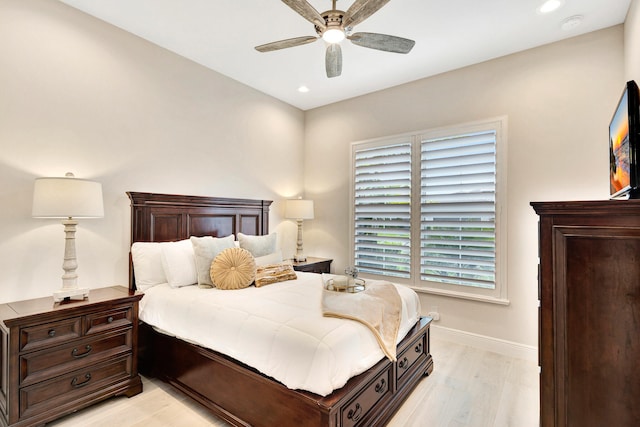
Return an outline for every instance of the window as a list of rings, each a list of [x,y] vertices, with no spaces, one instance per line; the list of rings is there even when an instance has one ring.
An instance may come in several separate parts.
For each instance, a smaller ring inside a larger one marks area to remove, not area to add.
[[[491,130],[480,132],[421,140],[421,253],[420,272],[422,280],[488,288],[495,288],[495,186],[496,182],[495,141],[496,131]]]
[[[369,147],[355,151],[354,186],[355,265],[360,272],[403,278],[409,278],[411,266],[411,167],[412,145],[409,141],[386,145]]]
[[[505,141],[506,117],[500,119],[442,129],[424,131],[397,137],[354,143],[352,147],[353,171],[353,263],[363,275],[408,284],[417,290],[508,304],[503,270],[506,261],[504,245],[506,190]]]

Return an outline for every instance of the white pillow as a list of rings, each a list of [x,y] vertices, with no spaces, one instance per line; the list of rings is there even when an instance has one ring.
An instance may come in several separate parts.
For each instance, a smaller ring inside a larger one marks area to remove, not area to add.
[[[241,248],[243,248],[251,252],[254,257],[260,257],[271,254],[276,251],[277,233],[261,236],[255,236],[238,233],[238,240]]]
[[[232,234],[223,238],[215,238],[211,236],[197,237],[191,236],[190,240],[193,247],[197,272],[197,280],[198,286],[209,288],[214,286],[210,274],[211,263],[217,255],[225,249],[234,247],[235,236]]]
[[[256,266],[261,266],[273,264],[278,264],[283,261],[282,252],[281,250],[279,250],[267,255],[258,257],[254,257],[255,259]]]
[[[163,268],[168,282],[170,286],[175,288],[185,286],[197,284],[197,274],[194,251],[190,238],[176,242],[166,242],[161,245],[161,255]]]
[[[161,247],[162,243],[154,242],[136,242],[132,244],[131,251],[135,279],[136,289],[144,291],[158,284],[167,283],[167,280],[162,263],[161,252]]]

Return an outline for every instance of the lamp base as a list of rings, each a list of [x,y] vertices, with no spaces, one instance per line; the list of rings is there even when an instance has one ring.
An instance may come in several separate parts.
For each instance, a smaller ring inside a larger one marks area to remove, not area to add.
[[[294,257],[294,261],[297,262],[305,262],[307,259],[306,255],[300,254],[295,254]]]
[[[83,288],[67,289],[63,288],[53,293],[54,302],[60,302],[66,300],[83,300],[89,296],[89,288]]]

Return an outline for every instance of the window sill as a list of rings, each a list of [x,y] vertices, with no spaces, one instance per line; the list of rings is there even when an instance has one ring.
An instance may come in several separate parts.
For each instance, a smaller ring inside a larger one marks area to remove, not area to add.
[[[482,302],[496,304],[505,306],[510,305],[510,301],[505,298],[498,298],[490,296],[456,291],[439,289],[427,287],[415,286],[409,286],[410,288],[419,293],[431,294],[463,299]]]

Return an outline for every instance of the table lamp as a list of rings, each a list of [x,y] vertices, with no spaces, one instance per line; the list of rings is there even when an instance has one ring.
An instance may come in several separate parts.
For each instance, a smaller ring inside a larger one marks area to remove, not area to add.
[[[89,288],[79,288],[77,280],[78,276],[76,270],[78,265],[76,260],[75,239],[76,226],[79,218],[98,218],[104,216],[102,189],[101,183],[75,178],[72,173],[68,173],[63,177],[44,177],[35,179],[32,212],[32,216],[36,218],[63,218],[62,223],[65,228],[65,248],[63,265],[62,288],[54,293],[54,301],[73,300],[81,300],[89,296]]]
[[[294,199],[286,200],[285,213],[285,217],[288,219],[296,219],[298,228],[297,237],[297,247],[294,259],[297,262],[306,261],[306,257],[303,252],[302,225],[303,220],[308,219],[314,219],[314,208],[312,200]]]

